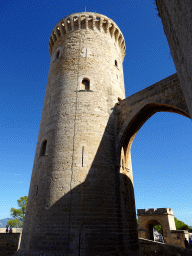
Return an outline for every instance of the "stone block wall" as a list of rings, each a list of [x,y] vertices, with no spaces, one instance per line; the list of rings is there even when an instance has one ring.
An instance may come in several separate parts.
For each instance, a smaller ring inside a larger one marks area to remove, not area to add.
[[[150,240],[139,238],[139,241],[140,249],[143,254],[143,256],[191,256],[192,254],[192,250],[190,250],[182,248],[175,246],[162,243],[156,242]]]
[[[179,0],[156,0],[156,2],[159,13],[168,42],[171,52],[181,85],[183,92],[189,111],[191,117],[192,119],[192,43],[191,45],[192,37],[192,4],[191,0],[187,0],[183,1]]]
[[[20,245],[21,233],[11,233],[13,234],[5,233],[0,233],[0,255],[4,256],[7,255],[11,255],[15,253],[19,247]]]

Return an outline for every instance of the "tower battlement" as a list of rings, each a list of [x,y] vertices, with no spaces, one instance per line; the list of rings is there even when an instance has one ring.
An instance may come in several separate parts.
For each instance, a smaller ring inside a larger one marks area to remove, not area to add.
[[[125,41],[122,33],[114,21],[103,15],[97,13],[89,12],[84,12],[80,13],[75,13],[68,16],[59,21],[54,28],[51,34],[49,42],[49,51],[51,56],[53,48],[53,47],[55,43],[60,37],[64,37],[67,34],[77,30],[84,29],[88,29],[97,30],[107,35],[119,45],[122,55],[122,59],[124,58],[126,49],[125,45]]]
[[[173,214],[173,210],[170,208],[161,208],[153,209],[155,208],[151,208],[147,210],[145,209],[139,209],[137,210],[137,214],[138,216],[145,215],[150,215],[165,214]]]

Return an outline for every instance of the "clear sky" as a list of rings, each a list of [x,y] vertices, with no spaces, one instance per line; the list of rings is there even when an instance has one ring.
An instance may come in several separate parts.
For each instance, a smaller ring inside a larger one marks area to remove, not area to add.
[[[29,187],[39,127],[50,61],[48,49],[49,38],[53,28],[59,20],[72,13],[79,12],[88,11],[104,14],[116,22],[124,35],[126,46],[126,54],[124,62],[124,72],[126,95],[127,97],[169,76],[176,72],[160,19],[157,15],[156,7],[152,0],[84,0],[80,1],[70,0],[65,1],[61,0],[22,0],[16,1],[9,0],[0,2],[0,22],[1,26],[0,49],[1,60],[0,65],[0,144],[0,219],[10,217],[10,207],[17,207],[17,199],[28,194]],[[191,190],[192,178],[190,173],[192,164],[192,127],[190,119],[177,114],[161,112],[154,115],[145,123],[136,136],[132,146],[132,157],[136,205],[136,209],[165,207],[172,208],[175,216],[187,224],[192,226],[192,205]]]

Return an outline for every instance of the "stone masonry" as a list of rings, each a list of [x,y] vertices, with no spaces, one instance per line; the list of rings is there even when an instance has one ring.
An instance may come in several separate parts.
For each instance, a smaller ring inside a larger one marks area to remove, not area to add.
[[[187,230],[176,230],[176,228],[174,218],[173,210],[169,208],[160,208],[154,209],[152,208],[147,210],[145,209],[138,209],[137,212],[139,225],[138,228],[138,234],[139,238],[143,238],[149,240],[154,240],[153,233],[153,229],[155,225],[161,225],[163,234],[164,242],[165,243],[170,245],[177,246],[182,248],[186,248],[184,243],[185,237],[189,242],[189,238],[190,234]]]
[[[192,0],[186,0],[185,1],[179,0],[156,0],[156,2],[159,13],[168,42],[171,52],[172,57],[176,68],[181,85],[189,111],[191,117],[192,119],[192,42]]]
[[[175,222],[174,219],[173,210],[169,208],[158,208],[156,209],[147,209],[149,210],[143,209],[138,209],[137,212],[139,225],[138,228],[139,232],[143,234],[138,236],[150,240],[150,225],[151,223],[152,227],[156,225],[162,225],[163,235],[165,243],[172,244],[171,234],[171,230],[176,230]]]
[[[136,256],[140,255],[137,230],[131,159],[131,145],[136,134],[145,121],[158,111],[167,111],[177,113],[189,117],[189,113],[177,74],[171,76],[125,99],[123,68],[122,64],[125,54],[125,42],[122,34],[115,22],[103,15],[89,12],[70,14],[55,25],[50,37],[49,46],[51,61],[38,138],[29,192],[27,208],[20,248],[16,255],[48,255],[83,256],[122,255]]]

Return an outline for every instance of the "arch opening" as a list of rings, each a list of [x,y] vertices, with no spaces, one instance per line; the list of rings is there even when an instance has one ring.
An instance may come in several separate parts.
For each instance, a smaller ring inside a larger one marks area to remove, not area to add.
[[[81,27],[82,29],[86,29],[86,19],[85,15],[81,15]]]
[[[184,116],[190,118],[189,114],[180,109],[177,108],[169,105],[159,104],[148,104],[139,111],[132,119],[127,126],[121,139],[119,150],[120,153],[121,147],[122,147],[127,151],[128,147],[130,150],[133,141],[136,135],[139,130],[148,119],[156,113],[159,112],[167,112],[179,114]]]
[[[120,173],[123,173],[125,177],[126,177],[133,183],[132,161],[131,156],[131,150],[132,144],[137,133],[146,121],[156,113],[161,112],[168,112],[182,115],[183,116],[190,118],[188,114],[182,110],[168,105],[158,104],[150,104],[148,105],[147,105],[138,112],[127,125],[121,138],[121,140],[119,144],[119,157]],[[161,224],[156,221],[156,223],[152,221],[150,224],[149,222],[147,227],[146,227],[148,234],[146,238],[146,239],[150,239],[152,240],[154,239],[154,229],[155,225],[161,235],[163,235],[163,230]],[[171,207],[168,205],[164,205],[156,206],[151,205],[149,206],[143,206],[140,208],[155,207]],[[161,243],[163,239],[163,237],[156,238],[156,242],[158,239]],[[124,186],[126,185],[122,182],[122,189],[125,190]],[[135,197],[133,192],[132,198],[133,196],[133,200],[135,200]],[[158,180],[156,180],[154,184],[158,184]],[[140,181],[142,187],[142,180],[141,182]],[[149,132],[147,131],[150,135],[150,130]],[[152,238],[152,233],[153,235],[153,239]],[[158,149],[158,144],[157,147]]]
[[[88,27],[89,29],[93,29],[93,17],[91,16],[89,16],[88,21]]]
[[[96,17],[95,22],[95,26],[99,31],[100,27],[100,18],[98,17]]]
[[[150,219],[152,220],[148,221],[145,227],[146,236],[145,238],[149,240],[161,242],[164,242],[163,233],[163,228],[161,224],[161,223],[154,219]]]
[[[67,24],[68,31],[72,31],[72,27],[71,20],[69,17],[66,22]]]
[[[74,30],[78,30],[79,28],[78,17],[76,16],[73,17]]]

